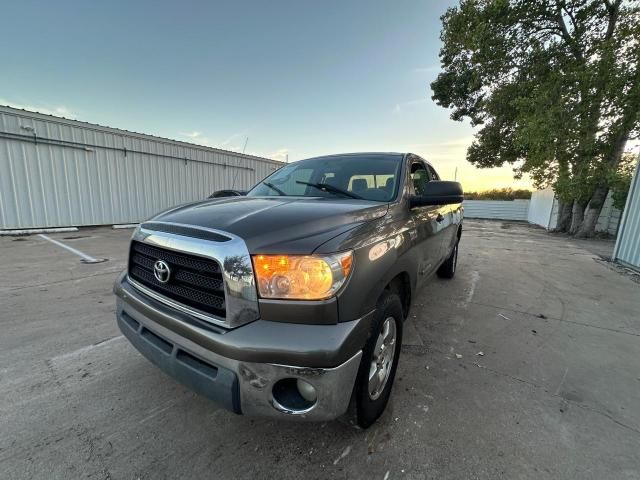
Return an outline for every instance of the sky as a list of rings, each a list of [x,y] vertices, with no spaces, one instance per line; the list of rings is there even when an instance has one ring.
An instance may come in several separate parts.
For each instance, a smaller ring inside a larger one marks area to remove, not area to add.
[[[3,3],[3,46],[0,51],[0,104],[235,151],[246,153],[291,161],[324,154],[364,151],[395,151],[416,153],[431,161],[444,179],[459,179],[467,191],[500,187],[529,187],[528,179],[513,181],[512,167],[477,169],[464,160],[474,132],[468,123],[451,121],[448,111],[433,103],[429,86],[439,72],[440,18],[451,1],[334,1],[132,2],[35,2],[23,0]]]

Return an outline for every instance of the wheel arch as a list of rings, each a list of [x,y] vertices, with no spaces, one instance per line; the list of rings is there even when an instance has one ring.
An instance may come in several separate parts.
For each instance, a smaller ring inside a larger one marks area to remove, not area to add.
[[[403,312],[404,320],[408,317],[412,299],[411,279],[408,272],[404,271],[399,273],[389,281],[382,291],[398,294],[400,298]]]

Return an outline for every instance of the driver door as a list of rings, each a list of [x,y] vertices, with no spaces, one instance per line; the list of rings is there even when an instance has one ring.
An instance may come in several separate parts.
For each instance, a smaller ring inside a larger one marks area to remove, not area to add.
[[[416,233],[416,247],[419,253],[418,280],[419,285],[423,284],[440,265],[442,253],[442,241],[440,233],[439,206],[420,206],[410,209],[410,216]],[[425,162],[417,156],[411,159],[409,189],[411,195],[420,195],[425,191],[426,185],[431,179]]]

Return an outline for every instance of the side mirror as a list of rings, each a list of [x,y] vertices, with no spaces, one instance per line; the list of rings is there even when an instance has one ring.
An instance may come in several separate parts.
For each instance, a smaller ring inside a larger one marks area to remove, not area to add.
[[[449,181],[431,181],[426,184],[424,193],[421,195],[415,195],[410,198],[410,208],[422,206],[457,204],[462,203],[464,198],[462,186],[459,182]]]
[[[242,196],[246,195],[246,191],[234,190],[219,190],[210,195],[208,198],[218,198],[236,196]]]

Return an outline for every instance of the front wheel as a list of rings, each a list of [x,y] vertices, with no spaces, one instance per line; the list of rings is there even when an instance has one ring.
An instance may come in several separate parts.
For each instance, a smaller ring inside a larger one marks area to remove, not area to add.
[[[443,278],[450,279],[454,277],[457,268],[458,250],[459,242],[456,243],[450,255],[445,262],[441,265],[437,271],[438,277]]]
[[[399,358],[402,338],[403,317],[401,300],[397,294],[385,292],[379,302],[372,328],[372,333],[363,350],[363,354],[354,389],[356,416],[358,425],[363,428],[367,428],[377,420],[384,411],[390,395]]]

